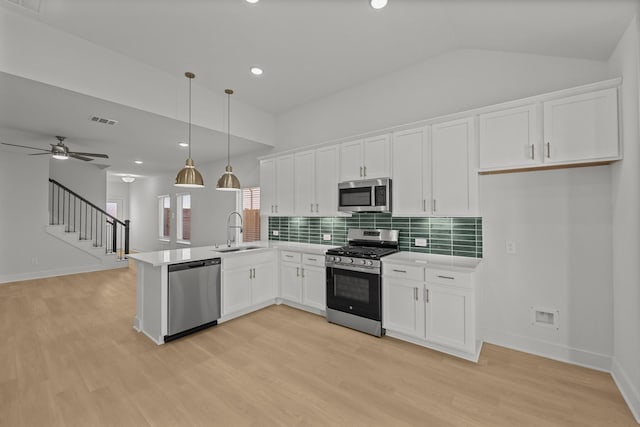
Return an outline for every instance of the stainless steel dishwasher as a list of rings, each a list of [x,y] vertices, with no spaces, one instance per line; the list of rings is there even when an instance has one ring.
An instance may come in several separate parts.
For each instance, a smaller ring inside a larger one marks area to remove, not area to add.
[[[221,313],[221,258],[212,259],[168,265],[168,334],[164,339],[165,343],[169,341],[211,326],[216,325]]]

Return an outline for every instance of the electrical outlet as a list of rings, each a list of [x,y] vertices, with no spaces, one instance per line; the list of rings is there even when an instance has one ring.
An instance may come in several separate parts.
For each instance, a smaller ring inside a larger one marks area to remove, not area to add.
[[[416,238],[414,243],[415,247],[427,247],[427,239],[425,238]]]
[[[516,245],[514,241],[508,240],[505,242],[506,252],[508,254],[516,254]]]
[[[323,241],[330,241],[331,239],[331,234],[323,234]]]
[[[272,233],[273,236],[279,236],[279,230],[273,230]]]

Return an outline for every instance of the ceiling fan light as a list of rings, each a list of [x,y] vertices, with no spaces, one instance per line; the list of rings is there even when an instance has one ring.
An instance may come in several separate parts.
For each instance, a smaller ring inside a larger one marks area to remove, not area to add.
[[[59,160],[65,160],[69,158],[68,154],[64,153],[54,153],[56,154],[52,154],[52,158]]]
[[[204,184],[202,176],[199,171],[195,168],[193,160],[190,158],[188,158],[185,163],[185,167],[178,172],[174,186],[178,187],[189,188],[203,188]]]
[[[125,176],[121,177],[121,180],[126,183],[131,183],[135,181],[135,177],[131,176]]]
[[[232,168],[230,165],[226,165],[225,171],[219,179],[218,178],[216,189],[223,191],[240,191],[240,183],[238,179],[232,172]]]

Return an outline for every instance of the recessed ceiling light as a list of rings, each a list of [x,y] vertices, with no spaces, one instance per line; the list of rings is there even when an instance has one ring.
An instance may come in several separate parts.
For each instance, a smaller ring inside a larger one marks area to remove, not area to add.
[[[386,0],[370,0],[370,6],[374,9],[381,9],[385,7],[387,5],[388,1]]]
[[[135,160],[134,163],[139,164],[143,164],[143,161],[139,160]]]
[[[123,176],[122,175],[121,180],[126,183],[130,183],[134,182],[136,178],[132,176]]]
[[[248,3],[255,4],[259,2],[259,0],[244,0]]]
[[[188,147],[189,145],[188,143],[184,142],[180,142],[177,144],[181,147]]]
[[[255,75],[258,76],[262,75],[263,73],[263,69],[259,67],[255,66],[253,66],[250,68],[250,72]]]

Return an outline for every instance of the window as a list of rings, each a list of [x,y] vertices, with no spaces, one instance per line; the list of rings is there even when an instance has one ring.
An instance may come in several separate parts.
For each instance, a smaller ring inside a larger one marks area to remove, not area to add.
[[[164,240],[170,240],[170,229],[171,207],[170,196],[166,195],[158,196],[158,204],[159,232],[159,239]]]
[[[243,241],[247,242],[260,240],[260,187],[254,187],[252,188],[246,188],[241,190],[242,199],[241,201],[243,221]]]
[[[177,194],[177,216],[176,214],[177,222],[177,242],[190,242],[191,220],[191,204],[190,193]]]

